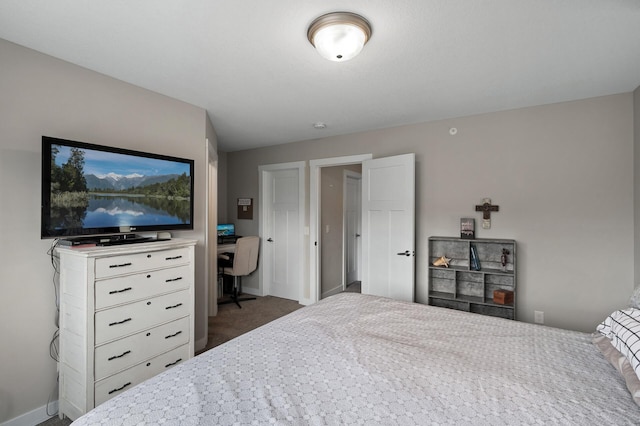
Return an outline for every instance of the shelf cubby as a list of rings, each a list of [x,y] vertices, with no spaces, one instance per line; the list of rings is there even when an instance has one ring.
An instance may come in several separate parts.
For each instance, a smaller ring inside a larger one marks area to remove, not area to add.
[[[452,237],[429,237],[429,304],[439,306],[510,319],[516,319],[515,307],[516,281],[516,240],[500,239],[464,239]],[[514,298],[513,303],[507,304],[494,303],[493,296],[495,290],[508,290],[513,292]],[[480,270],[471,270],[470,253],[472,243],[475,247],[479,258]],[[450,259],[449,267],[441,266],[434,266],[432,262],[444,255]],[[503,250],[507,251],[506,261],[503,266]]]

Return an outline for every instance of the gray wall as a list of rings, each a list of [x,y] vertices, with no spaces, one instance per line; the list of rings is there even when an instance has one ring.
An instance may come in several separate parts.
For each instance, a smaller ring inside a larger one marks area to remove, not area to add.
[[[204,110],[38,53],[0,39],[0,118],[0,234],[4,238],[0,250],[0,342],[0,423],[45,406],[49,397],[56,401],[56,364],[49,356],[49,343],[54,332],[55,301],[52,266],[47,252],[53,240],[40,240],[41,135],[44,135],[195,159],[195,228],[193,232],[182,232],[175,235],[199,240],[196,250],[197,319],[196,340],[206,340],[205,267],[204,261],[206,156],[205,137],[215,142],[215,135]]]
[[[228,158],[228,203],[238,197],[258,197],[258,165],[370,153],[376,158],[411,152],[416,153],[416,295],[419,302],[427,301],[427,238],[433,235],[458,236],[460,217],[476,217],[479,228],[481,215],[473,209],[485,197],[491,198],[501,211],[492,215],[492,229],[478,229],[477,238],[512,238],[518,240],[518,319],[533,323],[533,310],[545,311],[545,324],[590,332],[611,310],[627,304],[634,285],[634,142],[633,93],[622,94],[414,125],[229,153]],[[257,214],[253,221],[241,221],[244,234],[258,234]],[[243,285],[259,289],[258,273]],[[305,269],[304,292],[308,293],[308,273]],[[455,137],[448,134],[451,127],[459,129]]]

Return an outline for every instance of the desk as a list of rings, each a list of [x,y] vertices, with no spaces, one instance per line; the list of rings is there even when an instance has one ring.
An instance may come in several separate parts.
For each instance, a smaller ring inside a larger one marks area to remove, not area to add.
[[[218,255],[222,253],[227,252],[234,253],[235,251],[236,245],[237,244],[234,243],[230,244],[221,244],[217,245],[217,253]]]
[[[232,243],[230,244],[221,244],[217,245],[217,256],[221,256],[219,255],[226,252],[235,253],[236,243]],[[219,300],[223,296],[224,292],[224,285],[223,276],[221,272],[221,268],[219,266],[218,279],[218,292],[217,296]]]

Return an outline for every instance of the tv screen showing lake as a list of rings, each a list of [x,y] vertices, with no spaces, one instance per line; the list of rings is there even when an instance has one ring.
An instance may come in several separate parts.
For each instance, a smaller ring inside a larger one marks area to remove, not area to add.
[[[189,199],[171,200],[148,197],[101,196],[90,193],[89,202],[83,222],[83,228],[106,227],[137,226],[184,224],[189,222]]]
[[[134,227],[157,227],[190,224],[192,215],[191,208],[192,185],[191,172],[192,165],[187,162],[173,161],[160,158],[149,158],[62,145],[52,145],[52,155],[50,213],[49,229],[60,231],[65,230],[117,228],[129,226]]]

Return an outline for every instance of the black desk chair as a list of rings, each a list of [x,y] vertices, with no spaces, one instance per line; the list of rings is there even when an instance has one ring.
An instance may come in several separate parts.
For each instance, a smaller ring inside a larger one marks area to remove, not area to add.
[[[219,304],[235,303],[241,309],[240,301],[255,300],[255,297],[238,298],[238,295],[242,293],[241,281],[241,277],[249,275],[256,270],[257,266],[259,247],[259,237],[255,236],[237,238],[235,250],[232,261],[229,256],[221,255],[218,260],[221,266],[221,270],[222,274],[232,276],[234,280],[231,300],[227,301],[219,302]]]

